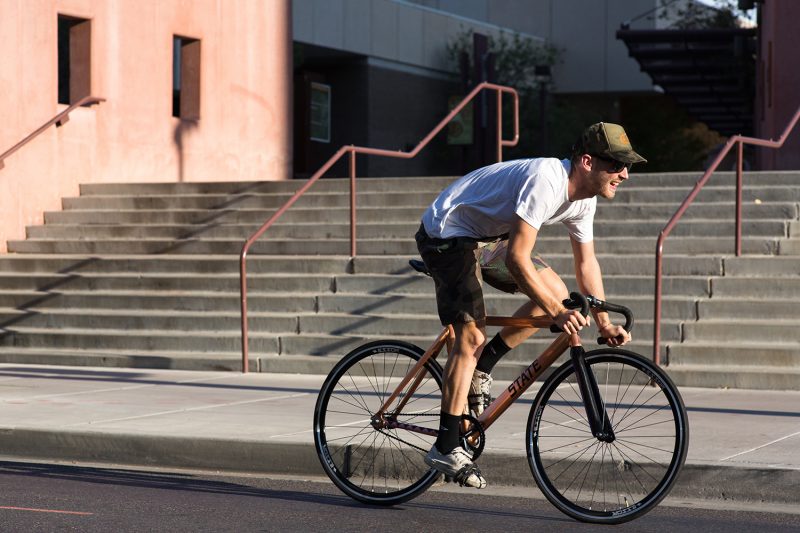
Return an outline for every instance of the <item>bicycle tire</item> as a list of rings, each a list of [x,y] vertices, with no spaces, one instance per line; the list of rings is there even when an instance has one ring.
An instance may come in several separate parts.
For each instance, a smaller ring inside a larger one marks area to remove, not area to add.
[[[616,439],[610,443],[600,441],[591,434],[571,361],[556,370],[539,391],[530,412],[526,433],[527,456],[535,481],[548,500],[562,512],[575,519],[589,523],[617,524],[638,518],[654,508],[670,491],[685,460],[689,435],[688,418],[680,393],[664,371],[640,355],[620,349],[606,348],[586,353],[586,363],[596,378]]]
[[[424,353],[419,347],[404,342],[388,340],[368,343],[351,351],[333,368],[320,390],[314,413],[314,435],[317,454],[326,473],[337,487],[355,500],[372,505],[394,505],[410,500],[428,489],[439,477],[439,473],[425,465],[424,459],[437,437],[399,429],[374,428],[370,420]],[[398,421],[438,430],[441,401],[442,369],[432,358],[425,365],[426,374],[420,386],[409,399]],[[405,397],[405,392],[395,402]]]

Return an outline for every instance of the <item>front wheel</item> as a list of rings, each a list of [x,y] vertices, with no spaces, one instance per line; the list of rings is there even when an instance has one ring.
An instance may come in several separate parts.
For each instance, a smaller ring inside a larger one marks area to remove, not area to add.
[[[352,498],[368,504],[391,505],[404,502],[424,492],[440,475],[424,463],[424,458],[436,440],[441,402],[442,371],[438,363],[431,359],[388,408],[386,417],[395,427],[380,424],[374,420],[376,414],[424,353],[419,347],[399,341],[378,341],[363,345],[347,354],[333,369],[321,388],[314,414],[314,433],[316,449],[324,470],[337,487]],[[403,429],[396,424],[405,424],[418,430]]]
[[[680,394],[664,371],[642,356],[623,350],[606,348],[586,353],[586,362],[597,383],[614,435],[612,442],[601,441],[592,434],[572,363],[563,364],[546,382],[537,395],[529,416],[526,437],[527,455],[534,478],[547,499],[566,514],[580,521],[610,524],[626,522],[642,515],[656,506],[671,489],[684,462],[688,446],[688,419]]]

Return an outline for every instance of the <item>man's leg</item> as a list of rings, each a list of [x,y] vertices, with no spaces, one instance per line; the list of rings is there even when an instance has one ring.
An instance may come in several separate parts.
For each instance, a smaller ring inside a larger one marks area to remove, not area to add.
[[[461,416],[466,400],[472,375],[480,355],[480,350],[485,341],[485,326],[474,321],[460,324],[453,324],[455,335],[455,344],[452,352],[448,358],[444,371],[444,384],[442,394],[442,411],[455,415]]]
[[[439,433],[435,444],[426,458],[426,463],[463,485],[484,489],[486,482],[477,466],[473,463],[472,458],[463,448],[460,441],[461,417],[465,407],[473,373],[485,339],[484,325],[473,321],[464,323],[454,322],[455,343],[444,370]]]

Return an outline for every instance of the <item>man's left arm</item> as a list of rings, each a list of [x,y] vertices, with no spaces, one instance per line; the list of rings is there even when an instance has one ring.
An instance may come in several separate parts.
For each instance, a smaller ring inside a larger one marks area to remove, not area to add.
[[[576,279],[581,292],[605,300],[604,290],[600,266],[595,254],[593,241],[585,242],[579,242],[571,237]],[[592,310],[600,335],[607,339],[609,346],[622,346],[631,340],[631,336],[622,326],[614,325],[610,319],[607,312],[596,309]]]

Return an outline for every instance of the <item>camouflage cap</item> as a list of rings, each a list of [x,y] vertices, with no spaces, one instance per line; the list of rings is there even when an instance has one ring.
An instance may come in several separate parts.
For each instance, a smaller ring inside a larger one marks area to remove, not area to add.
[[[648,162],[642,156],[635,152],[623,127],[617,124],[600,122],[587,127],[582,134],[579,141],[574,148],[578,152],[610,158],[626,163],[633,163]]]

